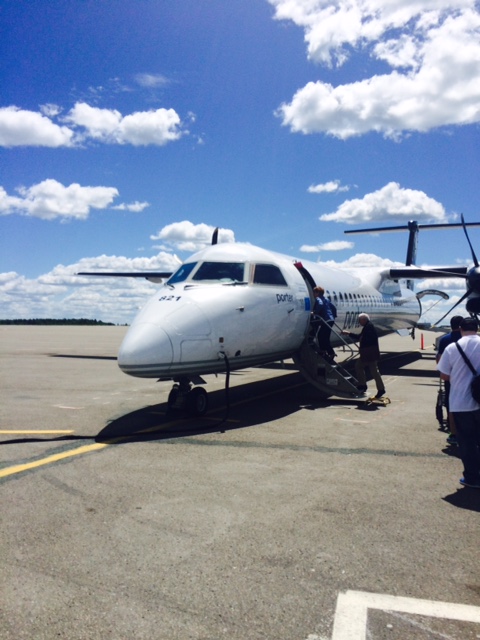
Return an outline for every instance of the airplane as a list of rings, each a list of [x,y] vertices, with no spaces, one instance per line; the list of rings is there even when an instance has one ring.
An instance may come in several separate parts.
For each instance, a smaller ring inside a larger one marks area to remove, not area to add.
[[[292,358],[304,377],[318,389],[322,396],[361,397],[356,381],[346,369],[325,358],[318,348],[312,328],[313,287],[320,284],[337,308],[336,326],[331,335],[331,346],[348,345],[352,341],[340,331],[359,328],[358,315],[363,312],[368,314],[380,337],[393,332],[412,334],[422,314],[422,297],[433,294],[448,298],[447,294],[434,290],[414,293],[413,280],[429,278],[465,278],[467,285],[466,293],[446,314],[467,298],[467,312],[476,315],[480,312],[480,267],[468,236],[466,226],[480,226],[480,223],[465,223],[462,216],[462,224],[423,225],[411,220],[407,226],[348,231],[344,233],[374,233],[407,229],[410,233],[405,267],[366,269],[349,271],[291,257],[245,243],[218,243],[218,229],[213,233],[212,244],[192,255],[174,272],[80,272],[78,276],[141,277],[162,284],[134,319],[121,344],[118,355],[118,367],[130,376],[174,381],[168,399],[170,409],[186,408],[192,415],[203,416],[208,409],[208,397],[202,375],[226,373],[228,378],[231,371]],[[473,258],[474,267],[444,267],[425,269],[415,266],[418,237],[420,229],[463,227]]]

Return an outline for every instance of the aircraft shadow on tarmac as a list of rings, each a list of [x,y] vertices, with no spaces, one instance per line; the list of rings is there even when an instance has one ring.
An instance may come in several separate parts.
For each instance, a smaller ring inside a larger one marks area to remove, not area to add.
[[[351,404],[361,410],[377,411],[383,408],[376,405],[367,405],[364,398],[351,399],[339,398],[321,398],[317,390],[307,383],[295,367],[289,363],[271,363],[258,368],[294,370],[284,376],[255,381],[244,385],[239,385],[229,389],[229,409],[226,401],[225,390],[209,392],[210,412],[201,418],[190,417],[183,411],[168,411],[166,404],[152,405],[132,412],[110,422],[96,437],[97,442],[109,442],[113,444],[123,444],[136,441],[161,440],[191,436],[256,426],[277,420],[301,410],[313,410],[335,404]],[[437,378],[438,374],[433,370],[403,370],[401,369],[423,357],[418,352],[396,354],[388,360],[386,366],[380,366],[384,375],[431,376]],[[233,372],[240,376],[242,372]],[[352,361],[350,367],[354,366]]]
[[[208,393],[210,408],[208,413],[201,417],[189,416],[185,410],[168,410],[166,403],[148,406],[125,415],[110,422],[96,437],[97,442],[108,442],[112,444],[124,444],[137,441],[172,439],[204,434],[222,432],[260,425],[278,420],[311,406],[312,398],[320,407],[336,401],[328,399],[318,402],[318,395],[296,370],[278,378],[270,378],[236,386],[228,390],[228,401],[225,388]]]
[[[438,380],[439,374],[436,370],[436,363],[431,361],[436,358],[428,357],[433,354],[424,354],[418,352],[409,352],[394,354],[390,354],[379,361],[379,368],[382,375],[390,375],[414,377],[430,377]],[[424,360],[428,363],[428,367],[417,368],[411,368],[408,366]]]
[[[337,404],[351,404],[361,410],[377,411],[382,408],[374,405],[367,406],[364,398],[353,399],[335,398],[322,399],[317,390],[306,382],[293,363],[270,363],[257,368],[262,369],[293,371],[282,376],[259,380],[230,388],[227,397],[225,388],[209,393],[210,409],[204,417],[193,417],[181,411],[169,411],[166,403],[147,406],[127,414],[110,422],[94,438],[96,442],[107,442],[111,444],[125,444],[133,442],[171,439],[256,426],[278,420],[301,410],[312,410]],[[420,352],[406,352],[392,355],[381,361],[380,366],[383,375],[434,377],[439,378],[435,369],[407,369],[408,365],[423,358]],[[66,435],[52,438],[40,438],[32,437],[11,439],[0,443],[5,444],[81,440],[92,440],[92,436]],[[91,356],[56,354],[55,357],[98,359],[116,359],[105,356]],[[353,370],[354,360],[347,367]],[[241,376],[242,372],[232,372],[236,376]]]

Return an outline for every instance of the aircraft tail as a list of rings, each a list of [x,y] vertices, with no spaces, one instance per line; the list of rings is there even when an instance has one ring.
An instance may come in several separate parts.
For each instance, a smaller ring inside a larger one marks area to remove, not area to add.
[[[419,224],[415,221],[410,221],[405,225],[344,231],[345,234],[366,233],[378,233],[404,231],[407,230],[409,234],[405,264],[406,269],[391,269],[391,277],[402,278],[407,278],[407,288],[414,290],[414,280],[409,278],[432,277],[454,277],[465,276],[466,268],[450,267],[428,270],[422,269],[414,270],[417,258],[418,236],[420,230],[463,228],[466,233],[465,227],[476,227],[480,226],[480,222],[465,223],[462,218],[462,223]]]

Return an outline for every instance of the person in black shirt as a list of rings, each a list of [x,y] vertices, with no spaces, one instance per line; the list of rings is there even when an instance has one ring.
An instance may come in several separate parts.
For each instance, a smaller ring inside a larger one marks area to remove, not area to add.
[[[317,337],[319,347],[332,361],[336,354],[331,345],[330,340],[331,330],[335,322],[337,311],[335,306],[330,299],[325,297],[325,292],[324,288],[320,286],[316,286],[313,290],[315,297],[315,303],[313,311],[313,318],[318,318],[320,323]]]
[[[375,381],[377,390],[376,398],[381,398],[385,393],[385,387],[378,368],[378,362],[380,355],[377,332],[368,315],[364,313],[358,315],[358,320],[363,330],[358,334],[346,331],[342,331],[343,334],[347,334],[354,340],[359,342],[359,358],[356,362],[356,372],[358,384],[358,390],[361,392],[366,392],[367,388],[365,368],[368,367],[371,375]]]

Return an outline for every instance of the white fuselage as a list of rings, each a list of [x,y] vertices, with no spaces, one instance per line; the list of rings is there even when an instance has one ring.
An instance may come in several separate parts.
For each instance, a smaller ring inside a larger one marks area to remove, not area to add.
[[[215,244],[190,257],[178,271],[150,299],[131,325],[120,348],[118,359],[119,366],[125,373],[136,376],[168,379],[226,371],[225,356],[231,370],[290,357],[299,350],[309,329],[312,306],[311,291],[292,258],[245,244]],[[369,314],[380,335],[414,326],[420,315],[420,306],[413,291],[402,289],[398,283],[384,278],[379,271],[369,270],[365,276],[353,275],[341,270],[327,268],[317,263],[302,261],[303,265],[336,305],[338,313],[337,326],[353,331],[358,325],[357,318],[361,311]]]

